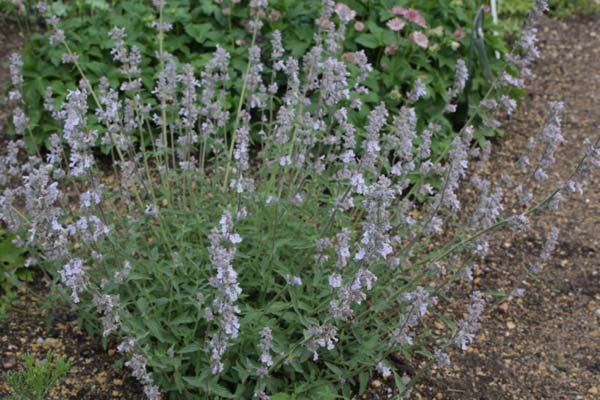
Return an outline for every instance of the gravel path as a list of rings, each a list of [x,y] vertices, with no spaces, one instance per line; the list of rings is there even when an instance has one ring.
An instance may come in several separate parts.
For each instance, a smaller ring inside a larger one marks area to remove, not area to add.
[[[473,347],[463,354],[453,354],[454,366],[447,370],[434,370],[413,392],[413,399],[600,399],[600,257],[598,251],[600,240],[600,173],[596,171],[587,181],[584,194],[570,197],[559,210],[537,218],[533,228],[524,235],[501,234],[478,273],[474,286],[481,290],[508,290],[516,284],[526,290],[526,295],[503,305],[487,316]],[[600,132],[600,15],[563,20],[543,19],[539,29],[541,57],[535,69],[535,76],[527,85],[528,96],[520,106],[520,110],[506,126],[507,135],[494,145],[489,170],[497,178],[501,172],[515,171],[517,157],[522,154],[530,137],[537,134],[548,110],[548,101],[564,101],[566,108],[563,124],[563,134],[566,138],[557,155],[557,163],[549,172],[550,179],[567,174],[584,150],[583,138],[595,140]],[[554,257],[536,277],[522,272],[539,254],[552,225],[560,230],[559,242]]]

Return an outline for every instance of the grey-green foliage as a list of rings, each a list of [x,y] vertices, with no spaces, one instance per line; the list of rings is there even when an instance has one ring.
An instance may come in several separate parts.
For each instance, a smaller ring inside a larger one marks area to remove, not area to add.
[[[18,371],[10,371],[3,374],[3,379],[11,388],[14,393],[9,398],[9,400],[43,400],[50,389],[63,377],[67,374],[71,366],[70,362],[60,357],[56,357],[52,352],[48,352],[45,359],[41,360],[37,360],[30,354],[24,354],[22,358],[25,364],[25,369]]]

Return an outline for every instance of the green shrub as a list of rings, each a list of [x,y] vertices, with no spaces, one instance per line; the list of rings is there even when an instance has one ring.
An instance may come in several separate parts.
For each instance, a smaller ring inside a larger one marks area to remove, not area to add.
[[[41,361],[34,359],[32,355],[26,353],[22,356],[25,366],[23,370],[19,371],[8,371],[3,374],[3,378],[13,391],[13,395],[9,396],[9,400],[45,400],[48,392],[61,378],[67,374],[71,366],[70,362],[59,357],[55,358],[54,354],[50,351],[46,355],[45,359]]]
[[[436,121],[442,126],[434,137],[434,156],[442,156],[453,138],[453,130],[461,127],[468,121],[482,127],[477,133],[477,140],[502,133],[493,127],[482,126],[474,107],[490,88],[491,79],[506,68],[505,60],[494,58],[495,53],[505,54],[508,48],[502,37],[492,35],[483,23],[484,38],[479,38],[472,26],[479,10],[479,0],[440,1],[436,0],[404,1],[386,0],[382,1],[348,0],[347,4],[355,10],[357,24],[349,24],[342,52],[364,49],[375,70],[365,84],[371,92],[363,101],[373,106],[383,100],[392,113],[396,113],[407,101],[407,95],[417,78],[424,83],[427,94],[414,106],[426,121]],[[62,17],[59,26],[65,31],[73,52],[79,56],[79,63],[92,84],[97,85],[101,76],[106,76],[113,86],[122,76],[111,60],[110,50],[113,44],[105,38],[114,26],[125,28],[127,45],[138,45],[143,59],[141,79],[146,90],[142,94],[149,93],[160,66],[151,60],[158,48],[156,39],[147,33],[156,19],[150,1],[124,0],[108,7],[104,1],[86,2],[53,3],[52,12]],[[191,2],[187,0],[171,0],[164,9],[164,19],[173,25],[173,29],[164,36],[163,49],[172,54],[179,64],[188,63],[197,69],[203,67],[218,43],[231,54],[232,80],[224,106],[230,108],[238,102],[250,38],[246,25],[251,18],[245,2]],[[48,49],[46,45],[50,33],[34,35],[23,52],[25,82],[24,91],[25,101],[38,144],[44,143],[48,146],[48,136],[58,130],[54,120],[43,108],[43,97],[47,87],[51,86],[59,101],[64,101],[67,91],[77,86],[78,74],[71,64],[61,64],[63,48]],[[255,41],[266,55],[269,51],[269,39],[274,29],[282,32],[284,46],[297,58],[310,46],[315,30],[313,22],[320,14],[321,0],[275,0],[266,11],[265,25]],[[443,114],[443,108],[447,102],[446,88],[452,85],[456,61],[460,58],[467,59],[471,78],[455,114]],[[406,8],[415,7],[423,18],[420,24],[403,18],[405,25],[398,33],[389,29],[385,24],[394,17],[404,18],[391,12],[400,5]],[[410,36],[422,34],[421,41],[427,48],[420,48]],[[495,88],[492,97],[500,99],[507,89]],[[93,14],[87,6],[96,4]],[[152,98],[148,96],[141,100],[152,102]],[[510,94],[516,97],[519,92],[514,90]]]
[[[438,118],[423,119],[408,103],[392,115],[384,102],[369,108],[365,88],[371,67],[364,52],[348,54],[339,51],[351,13],[325,1],[312,47],[299,60],[283,49],[276,33],[269,40],[272,50],[261,56],[257,42],[266,1],[254,0],[251,41],[243,75],[228,52],[220,47],[197,76],[192,65],[180,67],[169,53],[160,50],[154,63],[161,66],[151,91],[137,81],[142,63],[125,41],[125,32],[113,29],[114,54],[127,75],[93,85],[85,79],[60,102],[45,102],[60,127],[43,159],[35,155],[20,163],[30,129],[18,107],[15,117],[20,135],[0,164],[7,181],[18,182],[0,195],[0,217],[53,275],[56,289],[73,298],[83,323],[107,336],[119,337],[118,351],[130,358],[125,364],[142,384],[148,398],[192,399],[209,398],[335,399],[363,395],[374,369],[384,377],[394,377],[401,393],[407,390],[400,371],[387,360],[389,353],[448,366],[447,347],[467,348],[474,339],[488,294],[475,291],[466,299],[465,318],[451,316],[445,306],[455,282],[472,279],[472,271],[487,255],[489,234],[500,227],[524,228],[528,218],[579,187],[575,181],[600,161],[598,142],[591,146],[571,174],[553,191],[534,191],[533,182],[544,182],[557,145],[563,140],[560,131],[562,104],[553,102],[548,119],[520,162],[530,178],[526,187],[518,187],[520,203],[504,208],[502,190],[484,177],[481,167],[490,151],[489,143],[472,146],[475,129],[468,124],[453,134],[446,163],[432,155]],[[526,37],[511,54],[513,68],[526,73],[536,56],[534,20],[542,12],[539,4],[525,28]],[[446,114],[451,113],[468,81],[467,63],[459,58],[451,85],[444,89]],[[500,103],[484,98],[477,109],[490,117],[515,109],[509,98]],[[464,180],[482,197],[470,207],[460,202],[458,190]],[[106,178],[106,158],[94,151],[97,139],[105,143],[115,173]],[[521,84],[518,77],[501,73],[492,85],[503,88]],[[16,72],[20,59],[11,58],[16,105],[22,105]],[[553,229],[540,258],[547,261],[558,237]],[[427,174],[440,184],[437,192],[421,178]],[[437,333],[428,326],[436,318],[446,327]],[[57,29],[51,33],[54,42],[68,46]],[[476,157],[472,179],[466,180],[470,158]],[[158,24],[158,49],[163,48],[163,24]],[[85,74],[68,47],[66,57]]]

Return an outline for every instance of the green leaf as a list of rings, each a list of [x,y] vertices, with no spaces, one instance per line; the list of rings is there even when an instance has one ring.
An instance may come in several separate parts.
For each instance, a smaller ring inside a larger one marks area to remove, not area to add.
[[[217,396],[230,399],[235,396],[224,387],[214,380],[210,380],[206,381],[205,377],[202,375],[197,377],[183,377],[183,380],[189,384],[195,387],[202,388],[208,388],[209,393],[219,395]]]
[[[109,8],[109,4],[104,0],[85,0],[85,3],[92,8],[103,10],[108,10]]]
[[[357,394],[361,395],[365,393],[369,380],[370,376],[369,376],[368,372],[364,371],[359,374],[359,393]]]
[[[208,23],[202,23],[200,24],[185,24],[184,28],[185,32],[189,34],[195,41],[203,45],[207,39],[207,33],[212,30],[212,25]]]
[[[193,343],[184,347],[180,350],[178,352],[179,354],[183,354],[190,353],[202,350],[203,348],[202,344],[200,343]]]
[[[325,363],[330,370],[336,375],[341,378],[344,377],[344,372],[339,368],[333,364],[329,362],[326,361]]]
[[[406,389],[406,385],[403,380],[396,371],[393,371],[394,379],[396,387],[401,395],[405,393],[407,388]]]
[[[290,395],[286,393],[277,393],[275,394],[270,396],[271,400],[293,400],[293,397]]]
[[[166,332],[160,325],[157,321],[151,318],[148,318],[145,322],[151,334],[163,342],[169,342],[168,338],[167,340]]]
[[[369,33],[365,34],[358,35],[356,39],[355,39],[357,43],[367,48],[373,49],[379,47],[379,40],[372,34],[367,34]]]

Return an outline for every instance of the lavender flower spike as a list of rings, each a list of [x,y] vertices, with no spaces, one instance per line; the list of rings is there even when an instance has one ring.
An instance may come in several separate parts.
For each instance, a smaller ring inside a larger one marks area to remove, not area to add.
[[[480,291],[474,291],[471,296],[471,303],[467,307],[467,317],[459,322],[459,329],[454,339],[455,344],[459,346],[463,351],[467,349],[469,345],[474,340],[475,334],[480,327],[480,323],[479,320],[484,309],[485,302]]]
[[[454,84],[452,88],[448,90],[448,96],[452,99],[456,98],[465,87],[469,77],[469,72],[465,62],[463,59],[458,59],[456,66],[456,72]]]
[[[232,263],[236,250],[233,245],[241,242],[241,236],[233,232],[233,218],[229,212],[225,211],[220,220],[220,227],[213,228],[209,236],[210,246],[209,251],[211,263],[216,268],[216,274],[210,280],[210,285],[215,288],[217,292],[212,303],[212,314],[221,316],[218,322],[218,329],[213,334],[209,344],[212,350],[211,365],[213,374],[217,374],[223,371],[224,367],[221,358],[227,347],[228,340],[237,338],[240,325],[238,318],[239,308],[235,303],[242,291],[237,282],[237,273],[233,268]]]

